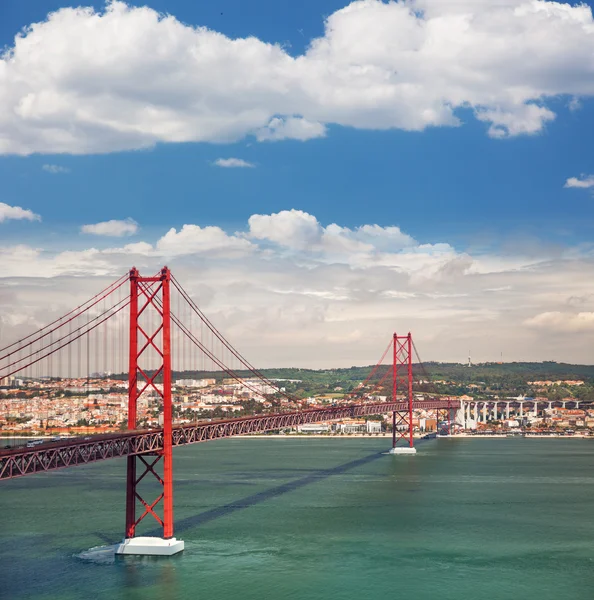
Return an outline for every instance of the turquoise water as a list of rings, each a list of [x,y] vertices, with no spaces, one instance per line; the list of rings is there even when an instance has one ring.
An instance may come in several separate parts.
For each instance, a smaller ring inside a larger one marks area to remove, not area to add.
[[[416,457],[384,455],[388,439],[235,439],[176,449],[174,457],[176,534],[186,541],[186,552],[171,558],[117,557],[101,547],[122,537],[124,512],[124,461],[118,460],[0,483],[0,598],[54,599],[274,599],[473,599],[594,599],[594,442],[590,440],[524,439],[443,439],[423,441]]]

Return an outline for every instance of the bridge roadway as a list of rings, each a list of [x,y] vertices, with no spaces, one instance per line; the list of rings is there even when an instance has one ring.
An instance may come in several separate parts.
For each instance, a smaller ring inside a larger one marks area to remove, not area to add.
[[[41,444],[33,448],[17,448],[0,450],[0,480],[24,476],[46,471],[86,464],[130,455],[157,454],[163,449],[163,429],[152,429],[91,436]],[[280,413],[214,421],[203,421],[189,424],[174,426],[172,431],[173,447],[240,435],[260,433],[309,423],[393,412],[408,413],[408,402],[370,403],[311,409],[296,412]],[[413,409],[435,410],[440,409],[458,409],[461,403],[456,400],[428,400],[413,402]]]

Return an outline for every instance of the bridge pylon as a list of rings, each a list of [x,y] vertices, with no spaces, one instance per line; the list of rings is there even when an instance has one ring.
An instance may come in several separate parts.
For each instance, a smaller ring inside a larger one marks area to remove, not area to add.
[[[128,430],[135,430],[137,426],[138,399],[148,390],[158,393],[163,403],[163,436],[162,449],[127,455],[126,515],[125,538],[116,550],[116,554],[159,555],[171,555],[184,550],[184,542],[174,537],[173,504],[172,435],[171,358],[171,321],[170,270],[165,266],[156,277],[141,277],[135,267],[130,272],[130,304],[129,369],[128,404]],[[136,529],[140,522],[150,514],[163,529],[163,537],[136,536]],[[150,503],[140,495],[139,484],[147,475],[155,478],[162,488],[161,493]],[[162,517],[157,512],[157,505],[163,503]],[[155,468],[160,461],[163,465],[161,475]],[[138,517],[137,509],[140,505],[142,512]]]
[[[410,332],[404,336],[393,334],[392,393],[393,402],[397,399],[397,394],[403,391],[407,399],[408,410],[404,412],[392,412],[392,447],[389,454],[416,454],[413,435],[413,382],[412,359],[413,350],[412,345],[412,336]],[[402,438],[408,445],[397,445]]]

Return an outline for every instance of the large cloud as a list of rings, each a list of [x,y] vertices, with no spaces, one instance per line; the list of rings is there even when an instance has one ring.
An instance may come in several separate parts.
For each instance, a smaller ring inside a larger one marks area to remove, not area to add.
[[[422,130],[430,126],[452,126],[460,124],[459,108],[468,108],[489,125],[490,136],[498,137],[539,132],[556,115],[546,100],[564,93],[574,98],[594,95],[594,24],[590,7],[537,0],[413,0],[394,2],[359,0],[327,17],[324,36],[313,40],[304,54],[292,57],[282,47],[253,38],[235,39],[205,28],[189,26],[146,7],[136,8],[114,0],[101,13],[89,8],[62,8],[20,34],[0,62],[0,153],[88,153],[147,147],[159,142],[226,142],[253,135],[259,140],[304,139],[326,135],[326,124],[378,129]]]
[[[4,341],[23,335],[71,309],[135,265],[145,275],[154,273],[165,264],[227,337],[255,363],[264,366],[346,366],[371,363],[385,346],[390,333],[412,331],[423,359],[465,360],[470,349],[474,360],[498,360],[502,351],[505,360],[551,359],[593,363],[594,355],[587,332],[593,327],[594,299],[590,283],[594,277],[594,258],[586,247],[563,250],[542,248],[529,254],[509,249],[507,256],[462,251],[443,241],[416,240],[395,226],[322,224],[314,215],[294,210],[266,215],[254,215],[240,232],[229,232],[217,227],[188,224],[179,229],[164,230],[159,238],[140,241],[120,247],[92,248],[75,252],[19,246],[0,249],[3,270],[0,297]]]

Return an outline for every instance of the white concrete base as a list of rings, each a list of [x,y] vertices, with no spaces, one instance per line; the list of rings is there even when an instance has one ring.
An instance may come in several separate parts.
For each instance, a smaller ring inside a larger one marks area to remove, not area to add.
[[[174,538],[166,539],[155,537],[137,537],[125,539],[120,544],[116,546],[116,554],[144,555],[163,556],[170,556],[184,550],[184,541]]]
[[[416,448],[412,448],[407,446],[401,446],[403,447],[398,447],[392,448],[389,450],[389,454],[406,455],[413,455],[417,453]]]

